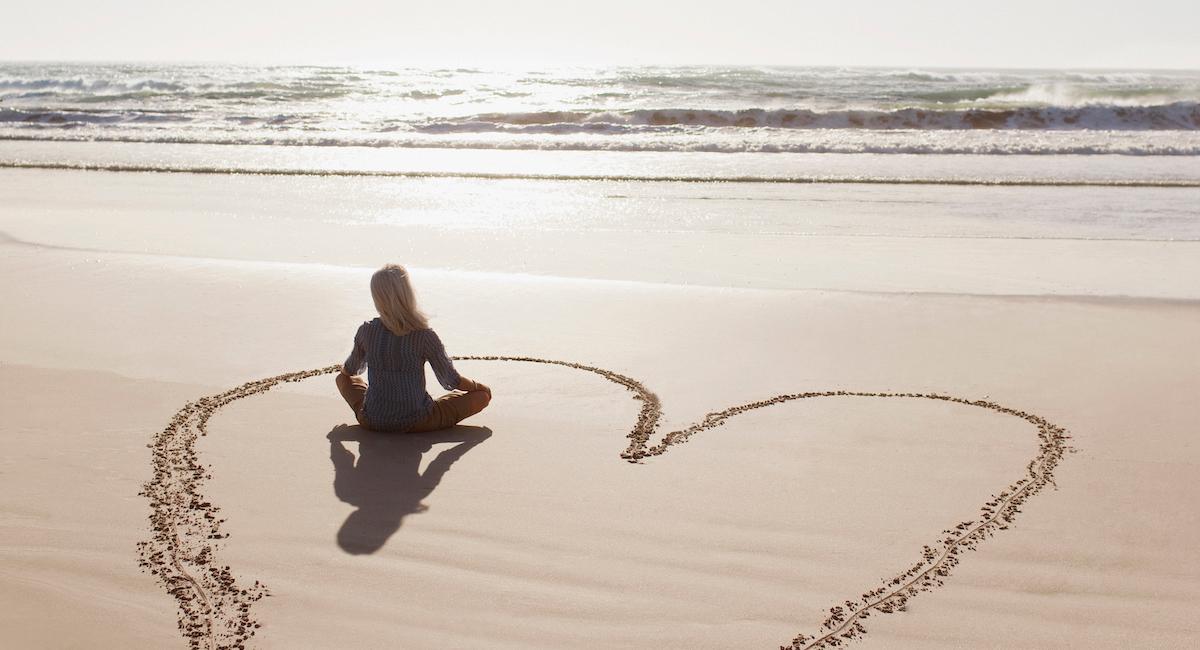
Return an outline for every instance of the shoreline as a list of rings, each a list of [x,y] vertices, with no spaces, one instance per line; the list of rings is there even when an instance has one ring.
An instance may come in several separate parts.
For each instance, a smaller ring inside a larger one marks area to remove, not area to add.
[[[195,174],[269,176],[311,176],[419,179],[423,178],[489,180],[583,182],[592,181],[663,183],[713,183],[820,185],[919,185],[985,187],[1066,187],[1165,188],[1190,189],[1200,188],[1200,180],[1082,180],[1025,178],[1007,179],[968,179],[938,178],[802,176],[670,176],[632,175],[503,173],[458,171],[390,171],[359,169],[325,170],[291,168],[173,167],[148,165],[55,163],[45,162],[0,162],[0,169],[27,169],[129,173]]]
[[[609,178],[637,180],[686,178],[705,182],[739,178],[768,183],[789,178],[828,179],[837,182],[875,181],[903,183],[918,180],[986,185],[1055,179],[1101,185],[1108,183],[1200,183],[1200,155],[913,153],[833,152],[823,153],[672,151],[603,151],[539,149],[407,148],[345,146],[26,140],[0,139],[0,165],[60,165],[139,168],[237,170],[252,173],[274,170],[308,173],[395,175],[399,174],[536,178],[545,177]]]

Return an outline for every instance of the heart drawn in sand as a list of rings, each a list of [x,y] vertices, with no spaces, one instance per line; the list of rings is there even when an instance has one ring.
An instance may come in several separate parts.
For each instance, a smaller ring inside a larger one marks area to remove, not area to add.
[[[177,600],[179,629],[192,648],[242,648],[261,625],[251,616],[251,606],[269,592],[258,580],[248,586],[239,584],[230,567],[217,563],[215,542],[229,536],[221,532],[218,508],[203,498],[201,488],[210,476],[200,462],[194,445],[198,437],[206,435],[208,420],[227,403],[266,391],[279,384],[337,372],[338,365],[264,378],[186,404],[148,446],[152,449],[153,476],[140,493],[151,501],[151,538],[138,544],[140,561]],[[903,608],[907,600],[942,584],[964,552],[1009,526],[1026,500],[1053,482],[1053,473],[1068,448],[1065,430],[1041,417],[992,402],[931,393],[825,391],[785,394],[708,413],[702,420],[683,429],[666,433],[658,444],[649,446],[662,415],[660,400],[639,381],[603,368],[565,361],[515,356],[460,356],[456,360],[519,362],[556,365],[594,373],[631,391],[642,406],[620,457],[633,463],[666,453],[670,448],[741,413],[801,399],[845,397],[938,400],[981,408],[1023,419],[1035,428],[1039,443],[1038,454],[1028,462],[1022,475],[980,507],[978,518],[949,526],[935,543],[924,546],[915,563],[853,599],[833,606],[815,633],[800,633],[782,648],[814,650],[841,646],[867,633],[863,621],[874,613],[891,613]]]

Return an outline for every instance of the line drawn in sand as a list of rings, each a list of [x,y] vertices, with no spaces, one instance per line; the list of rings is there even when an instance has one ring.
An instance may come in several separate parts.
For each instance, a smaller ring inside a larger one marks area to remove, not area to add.
[[[151,441],[153,475],[140,493],[150,501],[151,537],[138,545],[141,566],[153,574],[177,602],[179,631],[193,650],[243,649],[261,626],[250,613],[253,604],[270,593],[260,582],[241,587],[229,566],[218,564],[215,555],[219,542],[229,536],[220,530],[219,508],[203,498],[201,487],[212,474],[200,463],[194,444],[198,438],[207,435],[207,423],[218,410],[233,401],[264,392],[282,383],[299,381],[339,371],[337,365],[283,374],[246,383],[226,391],[187,403]],[[730,418],[745,412],[802,399],[845,397],[937,400],[982,408],[1023,419],[1037,429],[1039,452],[1025,467],[1025,474],[984,503],[977,519],[961,522],[943,531],[939,540],[922,548],[920,561],[857,598],[832,607],[816,633],[796,635],[782,650],[823,650],[842,646],[866,633],[864,622],[871,614],[901,612],[912,597],[941,585],[967,550],[975,550],[982,541],[1011,526],[1023,503],[1053,482],[1053,473],[1069,447],[1064,429],[1039,416],[985,400],[975,400],[935,393],[871,392],[835,390],[785,394],[708,413],[696,424],[664,434],[659,444],[649,445],[663,414],[660,399],[639,381],[607,369],[566,361],[518,356],[456,356],[454,360],[519,362],[555,365],[594,373],[629,390],[642,405],[621,457],[632,464],[662,454],[699,432],[723,425]]]

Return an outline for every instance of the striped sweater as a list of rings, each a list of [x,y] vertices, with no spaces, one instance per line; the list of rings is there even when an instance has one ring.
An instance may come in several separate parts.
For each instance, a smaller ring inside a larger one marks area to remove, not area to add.
[[[436,333],[431,329],[416,330],[402,336],[397,336],[385,327],[379,317],[362,324],[355,333],[353,349],[343,365],[344,370],[351,375],[360,375],[365,367],[368,373],[368,386],[363,407],[363,415],[373,429],[403,431],[426,418],[433,408],[433,400],[427,392],[424,365],[427,360],[441,385],[448,390],[456,389],[461,380]]]

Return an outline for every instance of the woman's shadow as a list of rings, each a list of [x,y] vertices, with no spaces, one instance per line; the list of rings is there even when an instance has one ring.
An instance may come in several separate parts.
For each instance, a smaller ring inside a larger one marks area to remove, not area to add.
[[[381,433],[343,424],[329,431],[330,452],[335,471],[334,492],[339,499],[358,508],[347,517],[337,534],[338,545],[350,554],[369,554],[379,550],[400,527],[405,515],[427,511],[428,507],[422,502],[437,486],[452,464],[472,448],[491,436],[491,430],[485,427],[463,426],[427,433]],[[434,443],[460,443],[441,452],[428,465],[423,474],[419,472],[422,455],[430,451]],[[344,445],[343,441],[357,441],[359,445],[358,461]]]

